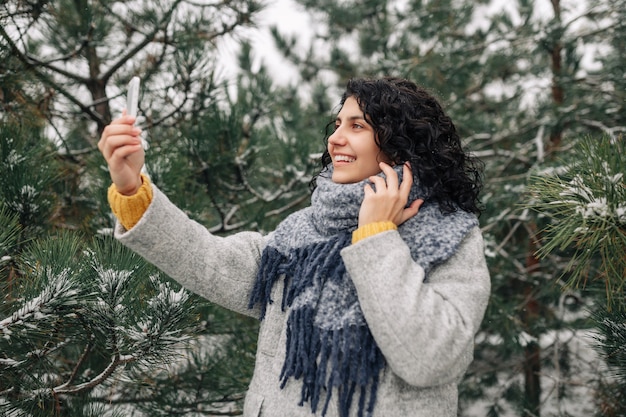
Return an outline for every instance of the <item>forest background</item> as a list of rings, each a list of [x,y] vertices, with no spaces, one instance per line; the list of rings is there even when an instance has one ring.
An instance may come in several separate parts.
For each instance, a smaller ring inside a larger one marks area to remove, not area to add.
[[[460,416],[626,416],[626,319],[623,283],[626,275],[626,199],[623,133],[626,129],[626,0],[519,0],[515,2],[453,0],[363,1],[298,0],[293,4],[311,25],[285,33],[275,26],[262,36],[257,28],[264,4],[251,0],[198,1],[4,0],[0,12],[0,416],[238,416],[253,366],[257,323],[211,305],[189,293],[115,242],[111,235],[114,221],[106,202],[109,174],[96,146],[101,131],[124,107],[125,86],[134,74],[142,78],[139,122],[147,147],[147,169],[153,181],[190,216],[220,236],[247,230],[269,231],[289,213],[309,204],[309,181],[318,168],[325,129],[348,77],[393,75],[410,78],[434,92],[454,120],[467,147],[485,162],[484,212],[480,219],[494,290],[476,343],[475,360],[461,385]],[[223,47],[236,54],[236,61],[224,62]],[[273,48],[281,54],[261,54],[260,48]]]

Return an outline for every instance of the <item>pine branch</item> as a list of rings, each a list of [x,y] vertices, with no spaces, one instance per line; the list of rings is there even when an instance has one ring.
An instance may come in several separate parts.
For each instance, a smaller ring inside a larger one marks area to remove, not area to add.
[[[39,62],[33,61],[31,57],[19,50],[2,26],[0,26],[0,35],[8,43],[13,55],[19,59],[24,65],[26,70],[31,72],[45,85],[59,92],[64,96],[72,103],[78,107],[82,113],[89,115],[92,120],[101,121],[101,115],[91,110],[90,106],[84,104],[72,93],[43,72],[39,70],[37,63]],[[50,68],[49,69],[54,70],[54,68]]]
[[[86,40],[80,44],[79,49],[71,52],[67,55],[58,57],[51,60],[47,60],[45,61],[40,59],[36,56],[28,53],[24,53],[24,62],[27,62],[29,68],[34,68],[41,67],[63,76],[78,83],[84,84],[89,82],[89,79],[70,72],[61,67],[53,65],[53,63],[59,61],[63,62],[71,58],[74,58],[86,45]]]
[[[598,278],[605,282],[607,302],[609,307],[616,301],[623,303],[619,295],[626,284],[626,259],[623,255],[626,251],[626,191],[623,168],[626,164],[622,159],[626,149],[623,138],[604,137],[600,139],[585,138],[575,151],[575,155],[585,155],[582,159],[577,158],[572,162],[566,162],[565,168],[559,171],[558,175],[536,175],[531,178],[530,191],[535,200],[527,206],[553,220],[543,230],[543,245],[538,252],[539,257],[545,257],[553,253],[570,249],[574,251],[564,273],[570,274],[567,281],[572,287],[586,286],[589,278]]]
[[[274,216],[280,215],[291,210],[310,198],[310,195],[304,193],[302,196],[277,209],[268,211],[263,215],[267,218]]]
[[[77,378],[79,370],[85,362],[91,353],[95,345],[95,336],[92,334],[89,335],[89,341],[85,347],[81,355],[77,361],[71,374],[68,379],[64,385],[68,385],[73,383],[73,381]]]
[[[126,355],[122,356],[118,354],[115,354],[107,366],[99,375],[84,383],[72,386],[70,380],[60,386],[54,387],[51,391],[53,395],[64,394],[78,394],[92,389],[101,384],[110,377],[113,373],[120,365],[124,365],[135,361],[138,359],[133,355]],[[35,397],[41,392],[45,393],[47,389],[33,391]]]
[[[11,333],[11,327],[24,324],[29,321],[34,321],[46,318],[46,315],[52,313],[61,306],[68,305],[74,305],[76,302],[74,298],[78,293],[68,278],[69,270],[65,270],[58,274],[52,274],[51,282],[35,297],[24,303],[20,309],[16,311],[10,316],[0,321],[0,332],[4,333],[5,337],[10,337]]]
[[[121,55],[116,62],[112,63],[108,70],[100,76],[100,80],[106,83],[111,77],[119,71],[119,69],[132,60],[132,58],[145,48],[145,47],[156,39],[156,35],[161,31],[166,29],[171,18],[182,0],[175,0],[168,11],[160,20],[161,21],[155,23],[152,31],[144,35],[142,41],[137,43],[133,48],[131,48]]]

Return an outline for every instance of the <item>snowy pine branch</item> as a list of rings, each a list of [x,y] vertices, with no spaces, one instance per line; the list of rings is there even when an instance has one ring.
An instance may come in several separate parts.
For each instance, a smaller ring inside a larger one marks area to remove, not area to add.
[[[50,240],[35,244],[22,259],[22,269],[37,287],[43,287],[30,296],[12,303],[13,312],[0,321],[0,413],[6,398],[13,398],[6,406],[13,410],[43,401],[57,401],[62,397],[83,395],[114,379],[123,379],[131,375],[135,378],[143,378],[142,374],[151,370],[141,364],[164,365],[190,336],[187,317],[195,311],[186,290],[176,288],[157,274],[150,274],[146,263],[109,237],[99,237],[91,248],[80,251],[78,242],[70,238]]]
[[[74,306],[78,303],[77,296],[80,292],[71,281],[69,278],[70,271],[66,269],[59,274],[55,274],[49,273],[50,279],[48,283],[42,291],[36,296],[24,302],[19,309],[9,316],[0,321],[0,337],[9,340],[14,332],[21,330],[37,329],[37,323],[45,320],[49,321],[55,319],[57,314],[64,314],[61,310],[63,307]]]
[[[529,188],[534,200],[529,206],[552,221],[542,231],[543,245],[539,250],[539,255],[543,257],[558,251],[573,249],[574,253],[565,272],[569,274],[568,283],[574,287],[583,286],[591,279],[598,278],[604,281],[609,306],[623,289],[626,282],[624,274],[626,266],[626,191],[624,173],[626,147],[623,138],[604,137],[600,139],[585,138],[574,151],[575,159],[571,161],[566,161],[565,166],[558,170],[558,174],[549,173],[533,176]]]
[[[170,283],[159,280],[157,276],[151,276],[151,282],[159,290],[146,304],[145,317],[134,326],[128,329],[127,334],[133,345],[133,350],[140,359],[148,362],[162,359],[173,353],[172,348],[177,346],[189,339],[189,335],[184,333],[179,325],[185,318],[188,313],[189,303],[189,293],[182,288],[177,291],[172,288]]]

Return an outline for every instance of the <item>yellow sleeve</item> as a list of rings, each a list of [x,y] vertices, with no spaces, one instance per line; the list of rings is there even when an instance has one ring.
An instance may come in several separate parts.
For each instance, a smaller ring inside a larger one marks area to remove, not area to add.
[[[356,243],[363,239],[382,232],[390,230],[397,230],[397,226],[393,222],[389,221],[383,221],[381,222],[377,222],[371,223],[361,226],[355,230],[352,234],[352,244]]]
[[[128,196],[121,194],[117,191],[115,184],[111,185],[108,190],[108,201],[114,214],[121,224],[128,230],[137,224],[151,203],[153,196],[152,188],[147,175],[141,174],[142,181],[142,185],[134,195]]]

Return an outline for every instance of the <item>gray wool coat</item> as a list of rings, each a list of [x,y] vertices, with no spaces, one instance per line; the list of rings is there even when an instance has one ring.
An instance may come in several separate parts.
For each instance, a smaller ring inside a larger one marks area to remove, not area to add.
[[[407,246],[396,231],[388,231],[369,237],[343,249],[341,255],[357,290],[360,305],[371,332],[385,357],[387,366],[382,373],[373,417],[449,417],[457,415],[458,392],[457,386],[473,358],[474,338],[484,315],[490,292],[490,279],[485,259],[481,231],[475,227],[465,238],[455,255],[431,271],[428,281],[424,283],[424,271],[411,257]],[[259,310],[248,310],[248,301],[267,237],[255,232],[244,232],[226,237],[218,237],[209,233],[206,228],[190,219],[153,184],[154,198],[139,223],[128,231],[118,224],[115,231],[116,238],[188,289],[217,304],[249,316],[259,317]],[[290,379],[282,390],[279,386],[279,377],[285,354],[287,312],[282,312],[279,301],[270,305],[260,327],[254,374],[245,399],[244,417],[313,417],[309,404],[299,407],[301,381]],[[327,413],[327,417],[339,417],[334,394]],[[281,300],[282,279],[273,288],[272,299]],[[353,405],[350,412],[356,415],[357,407]]]

